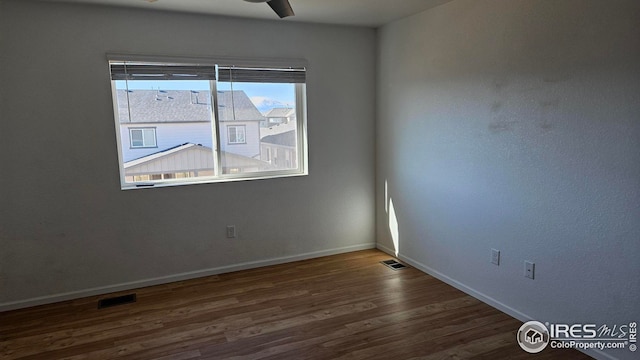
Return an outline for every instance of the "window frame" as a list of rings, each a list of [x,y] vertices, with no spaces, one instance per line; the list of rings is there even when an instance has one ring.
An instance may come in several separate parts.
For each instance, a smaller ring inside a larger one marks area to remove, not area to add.
[[[242,145],[247,144],[246,133],[246,125],[227,125],[227,144],[230,145]],[[231,128],[233,128],[235,133],[236,141],[231,141]],[[241,134],[242,132],[242,141],[237,141],[238,135],[238,129],[242,129]]]
[[[129,130],[130,149],[140,149],[157,148],[157,127],[130,127]],[[142,139],[143,145],[139,146],[135,146],[133,143],[133,131],[140,131],[142,135]],[[153,130],[153,145],[145,145],[146,139],[145,134],[145,130]]]
[[[122,190],[153,188],[225,182],[272,179],[286,177],[305,176],[309,174],[308,163],[307,108],[306,88],[308,81],[295,84],[296,124],[298,167],[294,169],[286,169],[241,173],[222,173],[221,126],[225,126],[218,119],[218,103],[216,86],[219,80],[210,80],[210,90],[212,109],[212,118],[213,153],[215,168],[213,176],[205,176],[189,178],[179,178],[168,180],[147,181],[140,183],[127,182],[124,167],[122,141],[121,137],[119,113],[115,80],[110,80],[114,115],[116,140],[119,165],[120,182]],[[107,60],[108,66],[113,62],[132,62],[166,64],[182,64],[202,66],[222,66],[253,67],[267,69],[288,69],[302,68],[308,75],[309,69],[307,61],[303,59],[275,59],[253,58],[213,57],[189,57],[157,56],[122,54],[107,54]],[[157,129],[154,133],[157,148]],[[245,130],[245,144],[246,142],[246,128]],[[140,146],[134,149],[142,149]]]

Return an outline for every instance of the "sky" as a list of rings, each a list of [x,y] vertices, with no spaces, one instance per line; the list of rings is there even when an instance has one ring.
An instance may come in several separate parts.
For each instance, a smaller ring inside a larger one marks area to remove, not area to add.
[[[262,111],[260,104],[278,103],[282,106],[295,107],[295,84],[289,84],[257,83],[233,83],[233,90],[243,90],[256,106]],[[231,83],[227,82],[218,82],[218,90],[231,90]]]

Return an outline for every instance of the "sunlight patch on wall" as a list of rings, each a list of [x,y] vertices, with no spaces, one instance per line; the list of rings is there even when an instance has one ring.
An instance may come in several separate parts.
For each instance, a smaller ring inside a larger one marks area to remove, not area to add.
[[[397,257],[399,253],[399,230],[398,223],[392,199],[389,199],[389,217],[388,224],[394,246],[395,254]]]
[[[385,190],[384,194],[385,204],[385,212],[388,213],[388,204],[389,200],[388,193],[388,181],[385,181]]]

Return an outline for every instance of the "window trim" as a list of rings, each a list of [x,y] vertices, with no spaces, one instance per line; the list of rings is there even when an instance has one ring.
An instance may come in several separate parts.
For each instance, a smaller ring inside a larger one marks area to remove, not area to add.
[[[242,145],[247,144],[246,133],[246,125],[227,125],[227,144],[230,145]],[[242,137],[243,141],[231,141],[231,128],[234,128],[236,139],[238,138],[238,129],[242,129]]]
[[[130,149],[141,149],[158,148],[157,141],[157,127],[132,127],[128,129],[129,131],[129,140]],[[139,146],[135,146],[133,143],[133,139],[132,132],[135,131],[141,131],[142,137],[143,145]],[[145,139],[144,130],[153,130],[153,145],[145,145]]]
[[[214,164],[217,174],[212,176],[205,176],[186,179],[182,178],[133,184],[125,180],[123,154],[118,105],[115,81],[111,79],[112,101],[114,113],[121,189],[125,190],[215,183],[254,180],[261,180],[288,177],[305,176],[309,175],[308,160],[307,103],[306,90],[307,81],[295,84],[298,165],[297,169],[288,169],[258,172],[222,174],[222,153],[219,149],[221,142],[221,136],[220,129],[223,123],[218,121],[218,98],[212,95],[217,93],[217,80],[210,81],[211,87],[210,92],[212,99],[212,127]],[[309,63],[304,59],[260,58],[210,57],[182,57],[108,53],[106,57],[108,62],[132,62],[178,64],[185,64],[201,66],[229,66],[271,68],[302,68],[307,75],[309,71]]]

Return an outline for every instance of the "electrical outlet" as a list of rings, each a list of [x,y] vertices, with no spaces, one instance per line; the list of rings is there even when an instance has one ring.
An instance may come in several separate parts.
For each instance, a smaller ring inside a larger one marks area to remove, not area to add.
[[[491,249],[491,263],[496,265],[499,266],[500,260],[500,251],[496,249]]]
[[[236,229],[235,225],[228,225],[226,229],[227,234],[227,238],[236,238]]]
[[[525,277],[532,279],[534,279],[535,271],[535,263],[529,261],[525,261]]]

